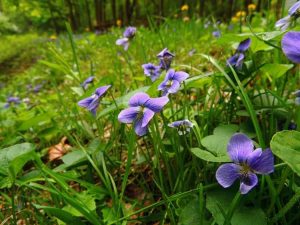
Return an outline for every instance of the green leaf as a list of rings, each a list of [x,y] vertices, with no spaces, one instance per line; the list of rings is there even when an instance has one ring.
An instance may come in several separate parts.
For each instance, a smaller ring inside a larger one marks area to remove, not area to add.
[[[94,211],[96,208],[95,198],[91,195],[90,195],[86,192],[81,192],[81,193],[76,195],[76,199],[78,199],[83,204],[85,208],[91,211]],[[64,210],[75,216],[83,216],[83,214],[77,210],[77,209],[70,205],[68,205],[63,208],[63,210]]]
[[[300,176],[300,132],[296,131],[283,131],[276,133],[273,137],[270,144],[271,149],[274,155],[275,155],[281,159],[299,176]]]
[[[231,202],[234,197],[234,193],[228,191],[223,189],[215,190],[207,193],[206,206],[211,213],[217,224],[224,224],[224,217],[228,210],[230,206]],[[231,225],[254,225],[252,224],[259,225],[267,225],[266,217],[263,211],[259,208],[255,207],[251,207],[240,205],[236,209],[231,220]]]
[[[34,151],[34,147],[32,144],[28,143],[21,143],[23,144],[19,144],[5,148],[0,150],[0,162],[1,174],[8,177],[13,181],[17,175],[22,169],[25,164],[30,160],[32,159],[32,155]],[[10,186],[12,182],[11,183],[7,183],[8,187]],[[2,184],[1,187],[3,188],[5,185]]]
[[[217,156],[223,156],[227,155],[227,145],[232,135],[238,131],[239,127],[236,125],[231,124],[229,125],[221,125],[214,129],[213,135],[206,136],[206,137],[202,139],[201,144],[208,150],[213,154]]]
[[[200,220],[201,220],[201,215],[200,210],[199,199],[197,198],[189,202],[182,210],[179,217],[179,224],[177,225],[198,225]]]
[[[252,42],[250,47],[253,53],[260,51],[269,51],[273,49],[273,47],[256,38],[252,38]]]
[[[216,156],[209,152],[210,151],[203,150],[199,148],[192,148],[191,151],[194,155],[206,161],[213,162],[229,162],[231,161],[228,155]]]
[[[260,70],[267,75],[267,76],[270,80],[279,78],[280,77],[284,75],[289,70],[295,66],[292,64],[282,64],[268,63],[261,67]]]
[[[79,150],[74,150],[76,151],[72,151],[62,157],[62,161],[68,166],[71,166],[83,161],[86,160],[86,156],[83,151]]]
[[[42,209],[48,214],[55,217],[60,220],[67,224],[73,224],[80,225],[84,225],[84,223],[78,218],[74,216],[70,213],[66,211],[59,208],[44,206],[39,205],[35,204],[32,204],[38,209]]]

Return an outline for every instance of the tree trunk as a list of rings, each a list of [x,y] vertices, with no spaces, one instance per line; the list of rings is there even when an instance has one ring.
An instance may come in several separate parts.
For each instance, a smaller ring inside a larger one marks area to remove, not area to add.
[[[48,8],[50,12],[51,18],[51,20],[53,24],[55,31],[56,35],[60,34],[59,33],[59,30],[57,22],[54,16],[53,8],[50,2],[51,1],[46,2],[48,3]]]
[[[162,18],[164,15],[164,0],[160,0],[159,5],[159,14]]]
[[[73,5],[71,1],[72,0],[66,0],[69,10],[69,17],[72,29],[73,30],[75,31],[77,28],[77,26],[73,10]]]
[[[94,0],[95,8],[96,21],[97,25],[96,24],[97,29],[101,30],[99,29],[101,29],[103,24],[102,23],[102,7],[101,9],[102,4],[102,0]]]
[[[113,19],[114,26],[115,25],[117,20],[116,9],[116,0],[111,0],[111,7]]]
[[[93,29],[93,27],[91,17],[90,6],[88,0],[85,0],[85,5],[87,16],[87,20],[90,31],[94,30]]]
[[[200,0],[200,13],[199,11],[200,15],[199,13],[200,17],[202,17],[203,19],[204,15],[204,10],[205,0]]]

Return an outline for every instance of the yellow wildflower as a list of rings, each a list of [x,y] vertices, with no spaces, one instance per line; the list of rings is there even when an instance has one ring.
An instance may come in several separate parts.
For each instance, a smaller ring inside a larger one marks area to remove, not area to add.
[[[122,23],[122,21],[123,20],[119,19],[116,21],[116,25],[119,27],[121,27]]]
[[[52,35],[48,38],[51,40],[56,40],[57,38],[57,36],[53,34],[54,35]]]
[[[231,19],[232,22],[235,23],[239,22],[239,18],[235,16],[234,15]]]
[[[183,6],[182,4],[181,11],[186,11],[190,8],[189,7],[187,4],[184,4]]]
[[[250,11],[254,11],[256,9],[256,5],[254,4],[249,4],[248,7],[249,12]]]
[[[239,11],[236,13],[236,17],[241,18],[246,16],[246,12],[244,11]]]

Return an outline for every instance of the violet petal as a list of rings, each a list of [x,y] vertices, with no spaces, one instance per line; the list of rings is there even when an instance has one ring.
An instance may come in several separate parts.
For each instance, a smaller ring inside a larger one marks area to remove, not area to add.
[[[254,142],[245,135],[241,133],[237,133],[232,136],[228,144],[227,149],[228,153],[230,157],[234,162],[241,163],[245,162],[250,154],[252,153],[254,147],[253,143]]]
[[[253,187],[257,185],[258,181],[258,180],[257,176],[253,173],[249,173],[248,175],[247,173],[247,176],[242,178],[240,186],[240,190],[241,194],[247,194]]]
[[[239,165],[232,163],[227,163],[222,165],[217,169],[216,174],[216,178],[218,182],[222,187],[226,188],[232,185],[237,178],[239,178],[240,174],[239,176],[240,167]]]

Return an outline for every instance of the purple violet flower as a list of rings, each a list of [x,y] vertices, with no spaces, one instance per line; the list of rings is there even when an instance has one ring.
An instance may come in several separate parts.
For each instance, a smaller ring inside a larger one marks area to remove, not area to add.
[[[136,28],[134,27],[127,27],[123,34],[123,38],[118,39],[116,42],[117,45],[122,45],[125,51],[129,50],[128,49],[130,40],[135,36],[136,32]]]
[[[33,92],[36,93],[40,91],[43,86],[43,84],[38,84],[33,88]]]
[[[284,53],[287,57],[290,60],[295,63],[300,63],[300,32],[296,32],[290,31],[292,32],[288,32],[283,36],[282,41],[282,48]]]
[[[288,12],[288,16],[285,17],[277,21],[275,25],[276,28],[280,28],[283,32],[284,31],[289,27],[291,23],[297,19],[300,15],[300,1],[298,1],[290,8]]]
[[[103,97],[103,96],[111,86],[112,85],[106,85],[108,86],[103,86],[96,89],[95,93],[91,96],[84,99],[78,102],[78,105],[84,108],[87,108],[94,116],[96,115],[96,111],[100,103],[101,97]]]
[[[91,84],[94,80],[95,76],[91,76],[87,78],[81,85],[82,86],[85,91],[90,83]]]
[[[263,152],[261,148],[254,149],[253,141],[243,134],[237,133],[232,136],[229,142],[227,147],[227,151],[233,163],[227,163],[220,166],[216,172],[216,178],[218,182],[222,187],[227,188],[233,184],[236,179],[240,179],[240,190],[241,194],[247,194],[253,187],[257,185],[258,181],[256,174],[271,174],[274,170],[274,158],[271,150],[267,149]]]
[[[169,124],[168,125],[169,127],[176,128],[178,130],[178,134],[181,135],[183,135],[190,132],[190,130],[193,126],[192,122],[188,121],[190,120],[185,119],[185,120],[176,121]]]
[[[130,98],[129,103],[129,108],[125,109],[120,112],[118,116],[118,120],[123,123],[133,123],[135,131],[137,135],[142,136],[146,134],[148,130],[148,125],[152,118],[153,118],[154,114],[160,112],[164,106],[168,103],[169,99],[167,97],[151,98],[145,93],[140,92],[136,94]]]
[[[169,52],[170,51],[166,48],[162,50],[157,56],[160,60],[160,67],[163,69],[168,70],[170,67],[172,60],[175,56],[173,53]]]
[[[252,39],[248,38],[242,41],[241,41],[234,55],[227,60],[227,65],[230,65],[236,68],[241,68],[242,65],[245,57],[244,52],[247,51],[250,46],[251,42],[251,40]]]
[[[129,39],[134,37],[136,33],[136,28],[134,27],[128,26],[130,27],[127,27],[123,34],[124,37],[129,38]]]
[[[179,89],[180,87],[180,83],[188,78],[189,76],[190,75],[185,72],[181,71],[177,71],[177,72],[173,69],[168,70],[168,71],[164,80],[158,87],[158,90],[161,90],[163,96],[170,94],[176,93]]]
[[[161,69],[160,66],[155,66],[154,64],[150,63],[146,64],[143,64],[142,66],[144,70],[144,74],[149,77],[152,81],[153,82],[158,79],[161,73]]]
[[[21,102],[20,98],[19,97],[15,97],[9,96],[11,97],[8,97],[6,102],[7,102],[4,106],[4,108],[8,108],[9,106],[13,104],[16,105],[20,104]]]
[[[220,38],[221,36],[221,32],[218,30],[214,31],[213,30],[212,35],[216,38]]]

